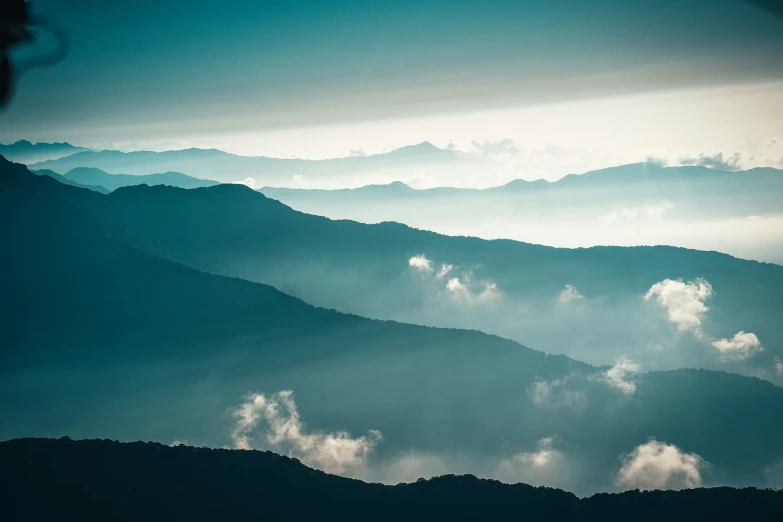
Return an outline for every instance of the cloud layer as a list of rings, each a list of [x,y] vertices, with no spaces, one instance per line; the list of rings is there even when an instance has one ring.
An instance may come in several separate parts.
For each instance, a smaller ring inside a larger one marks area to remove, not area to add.
[[[617,475],[615,482],[618,487],[624,489],[683,489],[699,487],[702,483],[701,471],[708,465],[700,456],[694,453],[686,453],[674,445],[654,440],[650,441],[637,447],[633,451],[622,458],[623,465]]]
[[[479,303],[493,301],[501,294],[495,283],[489,280],[476,280],[472,271],[461,269],[453,264],[441,263],[440,267],[435,271],[435,263],[424,254],[419,254],[408,259],[409,268],[425,276],[431,283],[440,287],[440,294],[461,303]]]
[[[247,396],[246,401],[233,411],[236,421],[232,434],[233,445],[239,449],[251,449],[252,442],[257,439],[262,439],[266,446],[287,452],[290,456],[298,458],[307,465],[330,473],[343,474],[353,474],[361,471],[365,464],[368,456],[382,439],[382,435],[379,431],[371,430],[364,436],[353,438],[346,432],[323,433],[308,432],[300,417],[291,391],[281,391],[270,395],[255,393]]]

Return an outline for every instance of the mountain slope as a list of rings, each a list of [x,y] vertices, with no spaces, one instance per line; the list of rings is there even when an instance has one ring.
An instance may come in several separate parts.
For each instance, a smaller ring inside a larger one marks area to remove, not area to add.
[[[783,390],[763,381],[717,372],[689,370],[619,375],[560,356],[550,356],[477,331],[446,330],[364,319],[310,306],[271,287],[200,272],[167,259],[157,244],[85,209],[88,203],[120,200],[30,174],[23,166],[0,162],[0,237],[7,249],[0,272],[3,291],[0,366],[0,437],[71,435],[77,437],[109,436],[121,439],[188,440],[218,446],[230,443],[236,428],[235,410],[250,393],[295,390],[298,417],[308,424],[299,432],[360,434],[375,428],[384,434],[373,455],[390,467],[402,454],[438,464],[437,469],[465,469],[490,476],[500,473],[506,460],[536,451],[537,444],[556,443],[558,468],[534,477],[537,482],[559,484],[579,492],[612,489],[619,457],[654,437],[696,453],[712,465],[704,471],[704,484],[766,484],[765,470],[783,456],[783,420],[768,413],[783,409]],[[244,198],[256,202],[261,196],[243,186],[224,185],[175,193],[199,196],[190,202],[209,216],[226,197],[242,210]],[[169,200],[170,187],[121,188],[113,194],[148,193]],[[181,229],[183,245],[200,232],[211,238],[216,231],[197,222]],[[158,210],[151,199],[137,212],[156,219]],[[269,212],[292,212],[273,201]],[[264,446],[264,425],[253,436]],[[415,466],[408,473],[428,473]]]
[[[178,172],[168,172],[156,174],[143,175],[109,174],[99,169],[80,167],[68,171],[63,177],[69,180],[84,185],[97,185],[105,187],[110,191],[126,186],[132,186],[145,184],[150,186],[165,185],[187,189],[201,187],[205,187],[217,185],[216,181],[198,179]]]
[[[689,521],[694,519],[776,521],[783,517],[783,491],[721,488],[678,491],[629,492],[609,495],[604,494],[582,499],[558,489],[536,488],[523,484],[509,485],[470,476],[448,476],[393,486],[370,484],[326,474],[308,468],[297,461],[269,452],[216,450],[183,446],[171,447],[153,443],[120,443],[108,440],[24,439],[0,443],[0,515],[9,522],[36,519],[64,520],[188,520],[338,520],[501,520],[618,521],[630,518],[641,521]]]
[[[104,194],[111,192],[104,187],[99,185],[83,184],[73,181],[53,171],[45,169],[43,169],[36,171],[31,171],[38,175],[46,175],[64,184],[87,189]]]
[[[80,197],[79,205],[122,226],[180,262],[210,272],[266,283],[314,304],[371,317],[438,326],[475,328],[597,364],[611,364],[624,355],[659,369],[696,366],[734,371],[782,382],[775,369],[775,357],[783,358],[783,330],[776,318],[783,314],[783,267],[733,258],[723,254],[668,247],[561,249],[510,241],[445,236],[392,223],[369,225],[348,221],[335,221],[298,212],[245,187],[218,187],[186,191],[163,187],[134,187],[117,190],[108,197],[85,198],[77,191],[68,197]],[[643,298],[653,285],[666,280],[707,281],[713,290],[704,300],[705,311],[694,316],[701,332],[682,331],[667,318],[667,310],[654,299]],[[743,360],[726,360],[708,340],[730,339],[739,331],[755,333],[764,349]],[[572,287],[572,302],[561,293]]]

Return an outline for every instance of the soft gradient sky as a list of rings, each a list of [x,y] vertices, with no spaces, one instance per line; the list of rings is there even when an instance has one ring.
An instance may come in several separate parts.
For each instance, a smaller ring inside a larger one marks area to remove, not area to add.
[[[486,140],[512,139],[526,161],[544,173],[602,167],[655,155],[673,161],[687,155],[740,152],[747,166],[766,164],[780,166],[783,150],[774,147],[783,134],[783,20],[740,0],[460,0],[186,1],[31,0],[31,9],[61,22],[71,35],[71,53],[57,68],[31,72],[22,79],[14,104],[0,118],[0,141],[65,141],[94,147],[167,149],[195,146],[220,148],[240,154],[319,158],[348,155],[351,150],[373,153],[424,140],[472,151]]]

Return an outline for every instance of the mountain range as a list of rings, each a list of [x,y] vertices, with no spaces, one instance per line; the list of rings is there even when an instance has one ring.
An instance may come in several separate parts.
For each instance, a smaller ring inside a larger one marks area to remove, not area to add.
[[[9,144],[0,144],[0,155],[11,161],[28,164],[44,161],[58,159],[73,154],[81,152],[91,151],[92,149],[72,145],[66,142],[60,143],[48,143],[42,142],[36,143],[32,143],[26,140],[22,140]]]
[[[783,266],[733,258],[724,254],[665,247],[563,249],[510,241],[445,236],[393,223],[369,225],[351,221],[332,220],[299,212],[244,187],[215,187],[193,190],[141,186],[119,189],[107,197],[75,190],[69,196],[81,207],[122,227],[178,262],[209,272],[269,284],[313,304],[365,316],[442,327],[467,327],[507,337],[552,353],[561,353],[599,365],[612,364],[621,357],[629,357],[654,369],[697,367],[735,371],[780,383],[775,357],[783,357],[783,330],[776,319],[783,311],[779,290],[783,285]],[[657,284],[675,284],[682,279],[683,308],[696,307],[687,324],[670,320],[676,309],[646,295]],[[727,358],[711,344],[740,332],[752,332],[761,347],[748,357]],[[693,294],[704,280],[704,295]]]
[[[121,443],[109,440],[76,440],[64,439],[20,439],[0,443],[0,517],[9,522],[28,520],[140,520],[193,521],[270,519],[279,521],[323,519],[334,520],[499,520],[504,519],[620,522],[630,518],[641,521],[690,521],[695,519],[777,521],[783,517],[783,491],[721,488],[678,491],[633,491],[617,494],[600,494],[581,499],[562,490],[518,484],[510,485],[474,477],[450,475],[393,486],[372,484],[330,475],[308,468],[296,460],[269,452],[236,451],[145,443]]]
[[[464,244],[480,253],[485,242],[418,232],[396,224],[375,226],[335,222],[298,213],[241,185],[225,185],[187,190],[161,186],[124,187],[105,195],[32,174],[23,166],[0,160],[0,233],[7,252],[2,262],[4,348],[0,354],[0,438],[35,436],[111,437],[123,440],[188,440],[211,445],[284,444],[300,459],[371,480],[393,482],[412,473],[432,476],[454,469],[510,480],[546,480],[581,494],[616,488],[623,457],[654,443],[676,445],[693,464],[699,484],[768,485],[783,454],[780,417],[770,413],[783,409],[783,389],[758,379],[705,370],[641,372],[626,365],[597,366],[532,350],[512,341],[474,331],[432,328],[363,318],[313,306],[264,284],[209,273],[206,267],[238,247],[281,272],[296,269],[294,251],[310,258],[301,231],[311,229],[307,241],[358,256],[385,243],[402,253],[431,245],[438,252],[458,251]],[[678,250],[644,251],[601,249],[578,262],[588,277],[611,271],[617,286],[642,279],[637,265],[664,265],[676,258],[698,265],[701,254]],[[710,259],[717,272],[730,271],[740,285],[753,282],[757,270],[775,278],[777,268],[722,257]],[[559,250],[496,242],[511,262],[538,257],[557,270]],[[336,465],[319,451],[332,440],[347,446]],[[285,419],[297,427],[278,438],[268,431]],[[540,274],[518,281],[519,286],[534,289]],[[247,410],[266,401],[278,405],[271,410]],[[778,298],[760,296],[756,301],[768,306]],[[384,268],[367,257],[371,272]],[[738,286],[724,292],[742,296]]]
[[[352,219],[368,223],[391,221],[452,235],[471,235],[488,239],[505,238],[558,246],[591,246],[605,244],[632,246],[664,244],[725,252],[741,257],[782,263],[783,256],[783,171],[770,168],[758,168],[745,171],[725,171],[699,166],[664,167],[651,163],[638,163],[567,176],[555,182],[516,180],[502,186],[483,190],[450,188],[414,189],[400,182],[352,189],[323,190],[267,187],[260,189],[264,194],[301,211],[337,219]]]
[[[107,190],[97,192],[112,191],[124,186],[145,185],[153,186],[158,185],[165,185],[182,188],[192,188],[213,186],[219,184],[215,181],[197,178],[176,172],[168,172],[157,174],[142,175],[110,174],[95,168],[77,167],[60,176],[68,181],[84,187],[102,187]],[[58,174],[46,169],[32,172],[46,174],[57,179]]]
[[[190,149],[159,152],[146,151],[126,152],[109,150],[80,152],[69,156],[32,164],[31,169],[48,169],[63,174],[74,168],[81,167],[98,168],[109,173],[122,173],[142,175],[173,171],[204,179],[212,179],[222,182],[232,182],[251,178],[259,185],[296,186],[306,181],[308,185],[323,186],[340,186],[360,184],[371,176],[394,178],[413,169],[421,173],[433,169],[450,169],[454,176],[466,169],[475,169],[477,163],[481,163],[480,157],[455,151],[440,149],[427,142],[404,147],[383,154],[316,160],[240,156],[214,149]]]

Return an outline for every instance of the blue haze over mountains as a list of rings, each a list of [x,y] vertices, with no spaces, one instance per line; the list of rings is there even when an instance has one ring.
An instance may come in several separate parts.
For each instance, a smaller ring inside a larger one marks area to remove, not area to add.
[[[418,475],[464,472],[559,486],[580,494],[615,489],[621,456],[654,439],[677,445],[710,463],[701,470],[704,485],[774,485],[783,449],[779,415],[783,398],[774,358],[781,356],[782,267],[718,254],[666,247],[562,249],[514,242],[443,236],[393,223],[370,225],[303,214],[242,185],[226,184],[188,190],[164,185],[120,187],[108,194],[68,184],[2,159],[0,176],[3,229],[4,344],[0,390],[1,438],[62,435],[189,442],[217,446],[236,442],[232,411],[251,391],[269,394],[292,388],[299,414],[314,429],[360,435],[377,429],[382,435],[368,458],[348,473],[366,480],[412,480],[408,466]],[[707,280],[713,289],[697,331],[679,331],[656,302],[643,297],[657,282]],[[756,334],[764,349],[743,360],[723,360],[710,342],[742,330]],[[554,459],[543,475],[532,473],[526,463],[536,455]],[[642,364],[639,368],[622,361],[626,356]],[[417,326],[389,319],[442,327]]]

